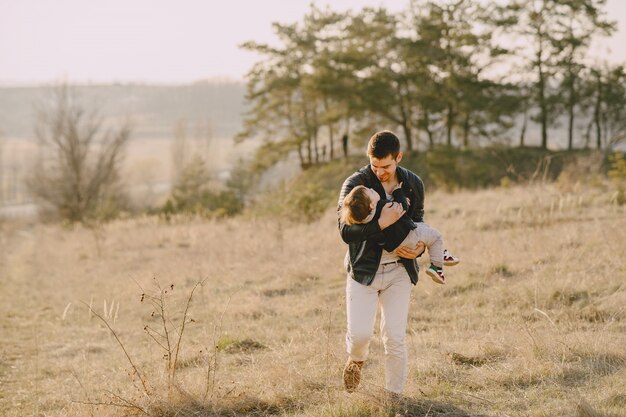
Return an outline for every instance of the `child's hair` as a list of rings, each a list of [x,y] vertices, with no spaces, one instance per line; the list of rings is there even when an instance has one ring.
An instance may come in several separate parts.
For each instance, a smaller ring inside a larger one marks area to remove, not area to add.
[[[371,201],[366,191],[366,186],[360,185],[353,188],[343,201],[341,211],[341,221],[347,225],[358,224],[362,223],[371,213]]]

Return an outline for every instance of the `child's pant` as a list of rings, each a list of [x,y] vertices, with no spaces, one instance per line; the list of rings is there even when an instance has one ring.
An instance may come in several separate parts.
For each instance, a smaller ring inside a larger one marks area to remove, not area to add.
[[[422,222],[416,223],[416,228],[409,233],[405,239],[399,246],[409,246],[414,247],[419,240],[423,241],[428,248],[431,263],[440,268],[443,267],[443,259],[444,245],[442,235],[438,230],[427,224]]]

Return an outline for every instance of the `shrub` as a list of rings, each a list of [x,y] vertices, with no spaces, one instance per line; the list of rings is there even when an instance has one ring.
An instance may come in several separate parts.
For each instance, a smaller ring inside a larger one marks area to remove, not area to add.
[[[174,187],[171,195],[159,212],[169,218],[170,215],[178,213],[191,214],[215,217],[232,216],[240,213],[243,208],[243,201],[240,193],[235,190],[228,189],[216,191],[209,188],[210,178],[204,160],[197,155],[184,168],[177,183]]]
[[[308,183],[300,187],[293,189],[288,193],[285,203],[287,209],[291,215],[287,217],[307,221],[312,221],[318,219],[321,215],[329,206],[329,202],[324,189],[319,184],[313,183]]]
[[[620,205],[626,204],[626,161],[623,154],[616,152],[609,156],[609,169],[607,174],[612,180],[616,188],[611,200]]]

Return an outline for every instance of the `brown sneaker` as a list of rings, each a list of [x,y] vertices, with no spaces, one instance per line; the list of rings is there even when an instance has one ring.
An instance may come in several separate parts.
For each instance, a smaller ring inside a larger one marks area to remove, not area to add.
[[[359,384],[361,379],[361,370],[363,366],[364,361],[355,361],[348,359],[344,369],[343,374],[344,385],[347,392],[351,393],[355,391]]]

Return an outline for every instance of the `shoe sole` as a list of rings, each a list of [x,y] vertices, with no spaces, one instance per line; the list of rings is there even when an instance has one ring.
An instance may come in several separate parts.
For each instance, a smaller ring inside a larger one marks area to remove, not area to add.
[[[456,261],[443,262],[444,266],[454,266],[460,263],[460,260],[456,260]]]
[[[439,284],[445,284],[445,281],[442,281],[440,277],[435,273],[430,271],[431,270],[427,270],[426,273],[428,275],[432,278],[433,281]]]

